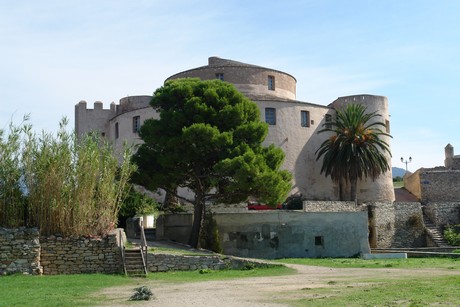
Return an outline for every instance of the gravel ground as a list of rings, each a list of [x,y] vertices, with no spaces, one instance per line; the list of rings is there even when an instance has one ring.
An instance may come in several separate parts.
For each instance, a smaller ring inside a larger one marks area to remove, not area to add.
[[[453,270],[429,269],[415,270],[393,269],[336,269],[312,266],[294,265],[286,265],[297,270],[297,274],[284,276],[268,277],[245,278],[234,280],[199,282],[179,284],[162,283],[140,279],[138,284],[150,287],[155,295],[155,299],[144,302],[130,302],[126,300],[133,294],[133,286],[128,286],[105,289],[101,294],[111,298],[106,302],[106,306],[161,306],[165,307],[212,306],[225,307],[236,306],[240,307],[277,306],[289,306],[282,301],[312,296],[306,290],[319,287],[339,287],[345,283],[349,286],[360,287],[368,284],[359,281],[366,277],[375,278],[381,277],[388,279],[409,276],[413,277],[431,275],[443,275],[460,274],[460,272]]]

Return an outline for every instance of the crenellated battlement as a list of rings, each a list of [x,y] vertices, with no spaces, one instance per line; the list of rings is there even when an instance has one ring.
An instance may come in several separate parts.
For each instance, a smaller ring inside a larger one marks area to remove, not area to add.
[[[82,100],[77,104],[75,106],[75,121],[76,133],[78,137],[84,134],[92,131],[96,131],[104,136],[108,134],[108,129],[107,125],[110,119],[116,115],[116,106],[114,102],[111,103],[109,109],[104,109],[101,101],[94,102],[92,109],[89,109],[86,101]]]

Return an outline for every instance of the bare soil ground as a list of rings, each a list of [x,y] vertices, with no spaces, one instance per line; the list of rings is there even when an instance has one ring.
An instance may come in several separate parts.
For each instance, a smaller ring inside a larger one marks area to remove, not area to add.
[[[340,287],[344,285],[358,287],[370,284],[362,281],[368,278],[385,278],[386,280],[394,278],[425,276],[458,275],[458,271],[439,269],[423,269],[417,270],[395,269],[343,269],[296,265],[286,265],[297,270],[297,273],[292,275],[271,277],[244,278],[235,280],[214,281],[174,284],[139,279],[139,285],[145,285],[151,288],[155,296],[154,300],[143,302],[129,302],[128,298],[133,294],[133,286],[109,288],[98,294],[109,297],[106,306],[160,306],[164,307],[209,306],[227,307],[234,306],[242,307],[249,306],[254,307],[263,306],[270,307],[287,305],[278,302],[285,300],[290,300],[304,298],[311,296],[306,290],[321,287]]]

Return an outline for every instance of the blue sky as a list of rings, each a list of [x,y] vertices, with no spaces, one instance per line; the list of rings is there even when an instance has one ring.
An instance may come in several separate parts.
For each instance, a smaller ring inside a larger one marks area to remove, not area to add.
[[[90,107],[98,99],[107,109],[110,103],[128,95],[150,95],[170,76],[180,71],[207,64],[207,57],[216,56],[281,70],[297,77],[297,100],[326,105],[340,96],[358,94],[372,94],[388,96],[391,118],[393,166],[404,168],[399,158],[413,156],[408,170],[443,165],[445,147],[449,142],[460,152],[460,104],[457,91],[460,81],[460,1],[411,1],[326,1],[179,1],[173,0],[163,1],[16,1],[0,0],[0,128],[6,128],[9,121],[20,122],[24,114],[30,113],[35,130],[56,131],[60,118],[69,116],[73,128],[74,105],[85,99]]]

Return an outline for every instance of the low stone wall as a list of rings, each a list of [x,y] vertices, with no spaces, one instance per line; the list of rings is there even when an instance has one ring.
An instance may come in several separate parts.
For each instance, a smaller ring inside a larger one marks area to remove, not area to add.
[[[442,228],[446,227],[448,225],[453,225],[460,224],[460,202],[437,202],[433,203],[429,203],[425,205],[424,209],[426,214],[435,225]]]
[[[0,275],[15,274],[15,273],[32,274],[37,275],[41,274],[40,259],[40,252],[39,231],[35,228],[26,228],[22,227],[17,229],[10,229],[0,228]]]
[[[351,212],[366,211],[368,207],[360,205],[356,206],[355,202],[351,201],[303,201],[303,211],[306,212]]]
[[[268,265],[262,262],[239,258],[223,256],[224,255],[198,255],[196,256],[190,255],[158,254],[152,253],[148,253],[148,268],[149,272],[183,271],[190,271],[204,269],[218,270],[227,269],[242,269],[248,267],[264,267]]]
[[[416,202],[396,202],[394,203],[368,203],[369,209],[369,222],[370,228],[371,247],[384,248],[415,247],[421,247],[426,246],[426,239],[421,204]],[[374,237],[375,242],[373,243],[372,237]]]
[[[118,231],[114,231],[105,237],[101,238],[70,237],[52,236],[40,238],[41,250],[41,264],[43,268],[43,274],[47,275],[64,274],[97,273],[118,273],[122,271],[121,255],[120,253]]]

